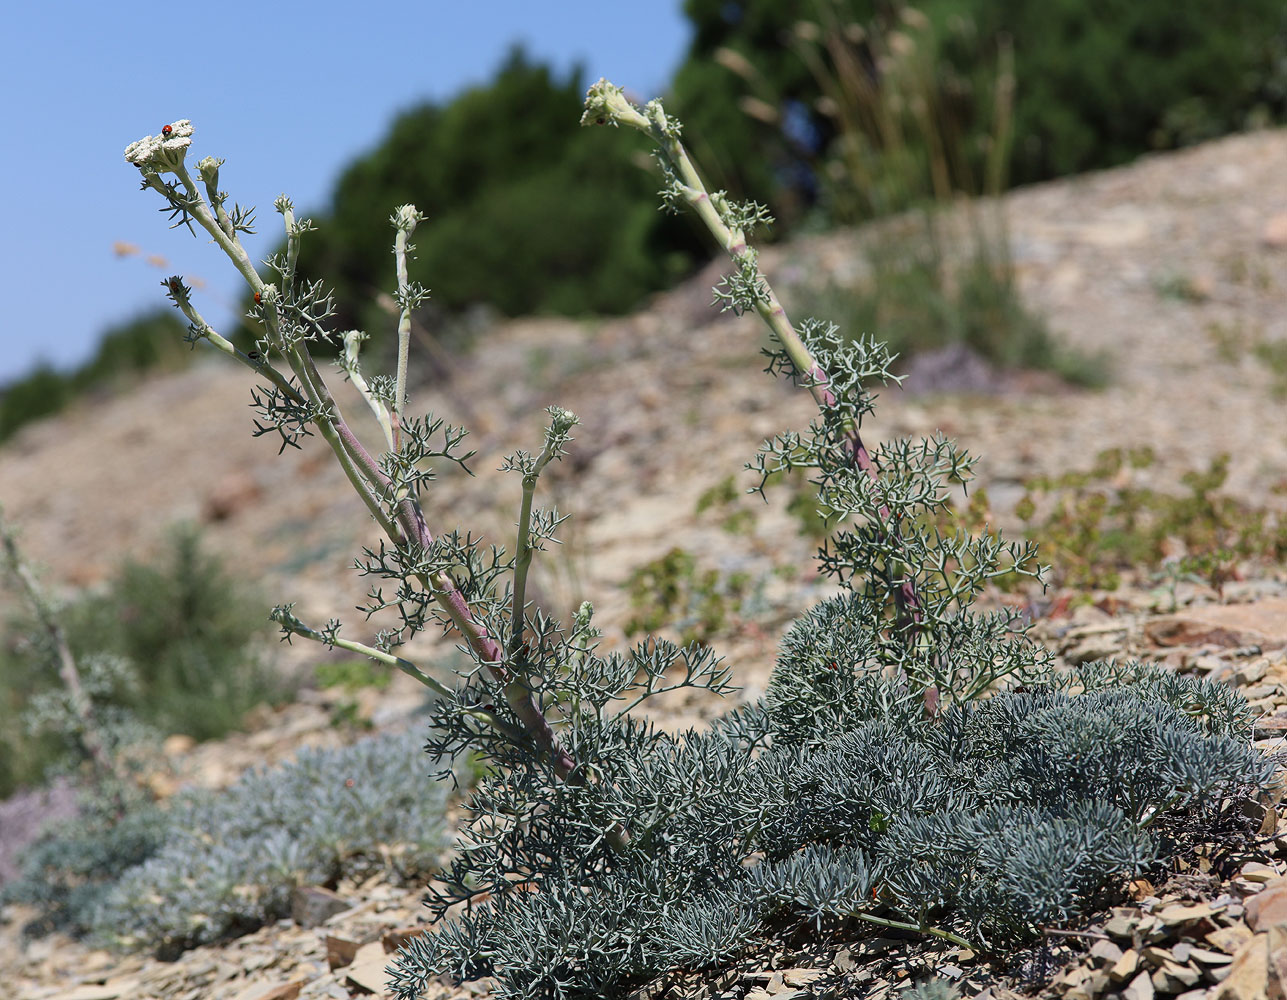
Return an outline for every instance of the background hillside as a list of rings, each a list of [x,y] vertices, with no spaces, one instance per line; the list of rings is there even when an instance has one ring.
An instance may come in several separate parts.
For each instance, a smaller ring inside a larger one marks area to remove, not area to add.
[[[813,314],[891,343],[904,381],[881,392],[871,439],[946,434],[980,457],[976,487],[956,501],[967,531],[1004,530],[1040,541],[1055,586],[1048,592],[1004,581],[985,598],[1025,616],[1066,663],[1141,654],[1238,686],[1259,713],[1262,751],[1287,722],[1287,439],[1279,431],[1287,414],[1287,130],[1287,24],[1278,5],[1257,0],[1230,13],[1193,5],[1054,4],[1038,19],[1022,4],[929,0],[923,3],[688,1],[691,43],[666,92],[713,184],[766,203],[777,218],[760,262],[796,319]],[[487,80],[402,107],[373,143],[343,165],[304,245],[302,274],[336,282],[334,330],[368,330],[367,374],[391,367],[389,211],[410,200],[427,213],[411,275],[435,293],[414,319],[412,405],[470,429],[475,477],[445,468],[425,498],[433,530],[463,529],[511,548],[519,484],[495,471],[507,453],[537,445],[543,407],[566,406],[581,418],[568,457],[543,478],[539,502],[571,514],[559,545],[537,559],[530,597],[560,618],[592,600],[607,651],[654,632],[715,647],[750,701],[763,692],[784,626],[827,592],[813,564],[821,529],[807,483],[774,481],[761,502],[743,465],[767,435],[805,425],[815,412],[808,395],[763,376],[759,320],[713,311],[710,290],[725,269],[688,219],[656,211],[660,177],[634,134],[575,125],[587,79],[514,47]],[[141,664],[143,682],[104,697],[111,706],[145,714],[163,742],[148,790],[165,799],[184,786],[224,787],[248,767],[407,722],[424,696],[311,644],[277,645],[259,609],[288,601],[309,622],[341,617],[364,640],[389,621],[361,619],[367,588],[352,563],[378,535],[319,439],[279,455],[276,438],[251,436],[251,379],[202,350],[188,352],[173,313],[159,311],[107,329],[97,355],[75,371],[45,368],[0,389],[0,507],[67,615],[76,643]],[[60,937],[21,947],[16,918],[0,928],[0,982],[20,981],[30,997],[109,1000],[146,987],[156,994],[265,1000],[254,988],[308,968],[306,997],[375,989],[321,966],[318,935],[277,926],[225,947],[198,948],[168,972],[148,959],[108,959]],[[66,741],[30,739],[25,722],[55,685],[50,645],[33,638],[12,589],[0,588],[0,798],[53,777]],[[68,807],[67,787],[0,800],[0,882],[42,815]],[[375,877],[341,887],[383,930],[415,919],[406,890]],[[676,696],[654,711],[658,724],[677,730],[712,717],[720,705]],[[451,642],[420,639],[411,654],[445,677],[459,657]],[[361,435],[375,427],[347,384],[339,401]],[[248,349],[259,331],[235,318],[222,330]],[[194,110],[197,156],[221,152]]]
[[[980,478],[1001,523],[1020,528],[1013,511],[1031,477],[1091,467],[1104,449],[1152,447],[1158,460],[1146,469],[1115,472],[1119,483],[1183,493],[1182,476],[1230,453],[1226,492],[1256,506],[1281,511],[1287,474],[1283,373],[1258,346],[1287,344],[1281,299],[1287,287],[1287,194],[1280,182],[1287,132],[1266,131],[1147,159],[1129,167],[1023,189],[1003,199],[1023,293],[1066,344],[1101,354],[1109,379],[1102,389],[1071,389],[1049,374],[1002,374],[973,357],[970,387],[960,391],[961,357],[934,356],[911,372],[921,390],[884,392],[873,431],[877,437],[945,431],[981,455]],[[820,593],[788,488],[770,489],[768,506],[746,497],[700,503],[742,464],[765,435],[809,419],[809,397],[765,380],[754,357],[761,335],[752,318],[717,317],[708,307],[713,268],[630,316],[606,320],[525,319],[497,324],[454,377],[420,385],[414,402],[474,427],[478,477],[446,476],[432,491],[425,510],[442,525],[466,524],[507,545],[517,492],[494,471],[504,450],[533,443],[540,408],[557,402],[583,419],[569,460],[554,470],[544,496],[574,514],[562,549],[538,563],[538,599],[561,614],[585,597],[596,602],[609,647],[621,644],[633,614],[629,583],[634,572],[677,548],[723,579],[742,573],[756,601],[734,601],[711,637],[750,698],[765,684],[781,625]],[[60,588],[93,587],[123,556],[160,553],[168,524],[194,520],[235,573],[256,579],[273,600],[297,600],[301,615],[321,620],[359,603],[363,591],[349,569],[358,548],[375,536],[319,443],[280,456],[266,439],[250,439],[245,378],[222,364],[203,362],[24,429],[0,450],[0,497],[31,555]],[[1169,599],[1142,571],[1120,590],[1089,593],[1100,604],[1073,612],[1057,592],[1029,609],[1050,624],[1043,633],[1069,658],[1145,651],[1191,669],[1223,671],[1268,713],[1287,703],[1287,585],[1281,565],[1248,563],[1224,589],[1219,626],[1189,622],[1159,648],[1146,610],[1168,611]],[[90,955],[61,937],[11,951],[6,976],[34,996],[53,996],[59,983],[110,981],[157,996],[227,996],[303,976],[312,995],[347,995],[346,970],[322,971],[317,932],[275,926],[224,946],[198,948],[176,964]],[[252,719],[261,731],[185,752],[187,780],[223,785],[246,765],[289,756],[299,745],[336,741],[323,700]],[[765,267],[777,283],[860,269],[877,227],[787,241],[766,255]],[[341,932],[356,937],[417,920],[415,894],[377,882],[342,888],[371,911]],[[397,685],[389,693],[363,695],[361,713],[388,726],[419,697]],[[660,721],[678,728],[710,715],[713,704],[677,701],[666,707]],[[274,650],[277,666],[315,668],[327,655],[298,645]],[[1180,606],[1216,603],[1211,587],[1184,582],[1175,596]],[[440,665],[453,654],[443,643],[423,661]],[[740,512],[736,546],[726,526]]]

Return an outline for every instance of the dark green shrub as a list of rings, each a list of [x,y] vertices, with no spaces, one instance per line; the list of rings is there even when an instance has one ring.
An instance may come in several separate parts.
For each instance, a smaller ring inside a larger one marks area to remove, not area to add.
[[[1251,0],[1228,11],[1200,3],[1063,0],[1038,5],[1018,0],[927,0],[911,5],[895,0],[687,0],[685,10],[695,28],[690,50],[673,81],[672,108],[704,142],[697,151],[718,186],[768,202],[787,223],[800,219],[826,188],[826,166],[833,158],[838,125],[819,108],[825,91],[797,53],[801,22],[846,40],[874,86],[881,84],[867,40],[907,25],[902,11],[914,6],[933,25],[944,70],[938,76],[930,112],[942,115],[942,134],[955,133],[964,156],[952,170],[981,180],[988,155],[998,54],[1004,45],[1014,50],[1013,144],[1006,173],[1014,182],[1023,183],[1124,163],[1148,151],[1175,147],[1281,119],[1287,111],[1287,16],[1278,0]],[[749,95],[767,103],[776,114],[745,115],[740,105]],[[721,49],[735,51],[745,67],[740,77],[719,62]],[[909,149],[918,158],[928,154],[914,140]],[[850,22],[864,27],[865,34],[844,31]]]
[[[203,550],[194,528],[182,527],[174,531],[167,552],[156,563],[127,562],[100,592],[80,596],[62,609],[61,618],[71,651],[80,659],[92,700],[121,740],[143,733],[182,733],[203,741],[239,727],[249,708],[286,697],[290,687],[274,673],[259,644],[267,638],[264,603],[251,587],[229,574],[218,558]],[[47,710],[46,701],[60,697],[58,651],[33,621],[18,618],[10,622],[6,646],[0,653],[0,701],[7,709],[0,719],[0,796],[23,784],[39,783],[49,770],[65,763],[75,735],[58,729],[66,715]]]
[[[169,311],[157,311],[109,328],[103,335],[93,358],[65,374],[43,363],[27,375],[0,387],[0,442],[9,437],[25,424],[60,411],[85,393],[115,389],[125,380],[159,368],[175,368],[187,363],[191,353],[183,342],[183,326]]]
[[[201,741],[239,727],[246,712],[255,705],[284,698],[287,690],[255,644],[266,639],[265,603],[251,586],[230,574],[218,557],[203,549],[197,530],[190,526],[175,528],[167,551],[157,563],[127,562],[102,594],[88,596],[71,609],[69,634],[75,647],[91,648],[126,658],[138,675],[137,691],[122,703],[151,725],[166,733],[183,733]]]
[[[350,164],[338,182],[330,211],[315,219],[319,231],[310,237],[311,254],[301,267],[311,279],[323,275],[336,283],[336,327],[379,331],[388,323],[371,321],[369,302],[386,281],[389,216],[397,205],[414,202],[424,214],[409,278],[432,288],[434,305],[450,311],[485,302],[510,315],[551,312],[575,315],[624,312],[636,307],[646,294],[671,284],[698,260],[699,246],[688,225],[655,210],[656,177],[633,157],[633,144],[611,130],[568,134],[564,124],[578,115],[584,86],[577,71],[561,80],[516,49],[489,84],[468,89],[444,104],[425,104],[400,113],[379,146]]]
[[[1061,0],[1038,7],[1015,0],[996,2],[947,0],[924,8],[937,19],[963,14],[973,20],[980,44],[987,46],[1004,33],[1013,39],[1016,79],[1014,180],[1025,182],[1123,163],[1145,152],[1190,144],[1234,131],[1282,120],[1287,104],[1287,13],[1277,0],[1248,0],[1224,13],[1200,2],[1123,4],[1117,0]]]
[[[68,378],[47,364],[41,364],[28,375],[6,385],[0,393],[0,440],[7,438],[25,424],[62,410],[74,395]]]

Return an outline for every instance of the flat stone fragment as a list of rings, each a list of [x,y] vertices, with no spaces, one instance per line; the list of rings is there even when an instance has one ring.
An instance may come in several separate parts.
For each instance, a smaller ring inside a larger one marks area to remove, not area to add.
[[[328,976],[323,979],[317,980],[310,984],[308,990],[301,995],[311,1000],[349,1000],[350,994],[349,990],[337,981]]]
[[[1113,966],[1123,957],[1124,951],[1111,940],[1095,940],[1089,951],[1089,955],[1100,965]]]
[[[350,909],[352,903],[332,891],[316,886],[297,887],[291,894],[291,918],[302,927],[315,927],[324,923],[333,916]]]
[[[375,963],[368,963],[349,967],[345,972],[345,981],[379,996],[387,995],[387,984],[390,977],[385,967],[387,962],[382,961]]]
[[[1212,1000],[1269,1000],[1270,994],[1269,974],[1270,970],[1267,935],[1257,934],[1245,942],[1234,957],[1232,963],[1228,968],[1228,973],[1212,996]]]
[[[1278,996],[1282,996],[1287,977],[1287,927],[1276,925],[1269,928],[1267,935],[1267,944],[1269,967],[1270,986],[1271,990],[1276,986]]]
[[[1082,965],[1074,965],[1055,976],[1051,984],[1058,991],[1066,994],[1068,989],[1080,985],[1091,977],[1092,970]]]
[[[398,950],[410,941],[421,936],[426,933],[426,927],[400,927],[386,932],[382,937],[382,943],[386,952],[393,952]]]
[[[328,967],[332,970],[350,965],[353,961],[362,943],[360,942],[334,935],[325,935],[326,954]]]
[[[1196,969],[1170,961],[1165,961],[1153,973],[1152,980],[1157,991],[1172,994],[1177,994],[1196,985],[1201,980],[1201,973]]]
[[[1083,981],[1067,990],[1064,994],[1065,1000],[1094,1000],[1106,991],[1110,979],[1104,970],[1097,970],[1087,977]]]
[[[1225,965],[1232,961],[1231,955],[1222,952],[1196,947],[1190,949],[1190,959],[1204,965]]]
[[[1140,955],[1135,949],[1128,949],[1109,971],[1110,978],[1115,982],[1123,982],[1134,976],[1139,969]]]
[[[1211,917],[1215,911],[1209,904],[1202,903],[1191,905],[1172,905],[1155,912],[1155,916],[1168,926],[1176,926],[1197,921]]]
[[[1259,740],[1274,739],[1281,738],[1287,734],[1287,716],[1277,715],[1256,720],[1254,724],[1254,737]]]
[[[1241,877],[1254,881],[1265,883],[1273,881],[1281,877],[1279,872],[1270,866],[1256,862],[1249,862],[1243,866],[1239,873]]]
[[[1130,940],[1139,924],[1139,915],[1127,915],[1123,913],[1118,913],[1108,920],[1103,927],[1104,932],[1113,938],[1118,939]]]
[[[116,1000],[128,995],[119,988],[108,985],[96,984],[84,984],[54,995],[48,1000]]]
[[[1141,970],[1122,992],[1123,1000],[1154,1000],[1155,994],[1154,986],[1148,970]]]
[[[1208,605],[1190,608],[1181,613],[1154,620],[1145,626],[1145,633],[1154,643],[1164,646],[1212,644],[1228,648],[1256,645],[1270,647],[1287,644],[1287,598],[1270,597],[1250,604],[1228,605]]]
[[[305,983],[302,978],[288,983],[261,982],[249,986],[234,996],[234,1000],[297,1000]]]
[[[1280,878],[1264,885],[1263,891],[1245,902],[1246,914],[1246,922],[1253,931],[1261,931],[1278,924],[1287,924],[1287,879]]]

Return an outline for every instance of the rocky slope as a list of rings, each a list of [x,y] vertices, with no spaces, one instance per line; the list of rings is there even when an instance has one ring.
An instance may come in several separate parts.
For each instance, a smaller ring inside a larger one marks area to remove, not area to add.
[[[1024,296],[1067,345],[1104,355],[1110,384],[1099,391],[1072,391],[1043,378],[994,379],[986,394],[885,392],[871,432],[879,437],[944,431],[983,457],[978,473],[1003,519],[1030,475],[1087,467],[1102,448],[1152,445],[1160,459],[1147,477],[1164,487],[1223,452],[1232,453],[1228,491],[1260,504],[1278,504],[1287,473],[1283,378],[1253,350],[1256,343],[1287,345],[1287,131],[1235,137],[1116,170],[1022,190],[1003,201]],[[558,402],[582,420],[572,455],[549,476],[544,499],[573,514],[562,548],[545,561],[537,580],[543,602],[560,613],[591,598],[611,642],[620,642],[631,610],[622,585],[633,569],[678,545],[721,572],[744,572],[763,584],[763,612],[719,643],[750,696],[765,684],[781,623],[816,596],[809,552],[782,504],[745,503],[755,527],[745,539],[721,532],[719,515],[695,513],[697,497],[740,468],[766,434],[808,422],[808,395],[766,381],[755,358],[762,335],[754,317],[719,317],[708,308],[711,271],[626,319],[589,323],[546,319],[509,322],[488,335],[449,386],[423,386],[415,402],[475,431],[477,478],[445,474],[425,505],[432,526],[467,526],[509,546],[519,484],[493,471],[509,449],[537,445],[543,406]],[[366,592],[349,567],[362,545],[375,540],[373,528],[319,440],[279,457],[269,438],[251,439],[244,372],[212,361],[28,428],[0,451],[0,501],[49,581],[70,587],[93,585],[124,556],[149,554],[174,520],[197,520],[235,569],[261,580],[276,600],[294,600],[306,621],[344,615]],[[347,970],[383,965],[383,949],[368,947],[355,962],[328,971],[326,934],[362,945],[415,921],[415,893],[375,884],[341,887],[354,907],[323,929],[274,926],[224,948],[201,948],[173,967],[142,959],[120,961],[55,938],[21,950],[12,921],[0,936],[0,979],[10,996],[90,1000],[101,997],[238,998],[349,996],[372,982]],[[1071,657],[1159,651],[1177,665],[1222,672],[1269,710],[1285,702],[1287,631],[1279,581],[1270,572],[1227,593],[1236,605],[1169,634],[1147,615],[1111,617],[1094,609],[1043,624],[1046,636]],[[263,732],[197,751],[189,772],[210,784],[225,781],[238,767],[326,737],[325,714],[306,706],[265,722]],[[865,233],[840,233],[793,242],[765,253],[765,269],[776,282],[853,272]],[[739,993],[779,994],[806,986],[769,970]],[[683,726],[714,707],[696,702],[666,705],[666,722]],[[321,653],[297,643],[284,667],[305,667]],[[1246,929],[1239,888],[1220,911]],[[1160,955],[1143,963],[1149,990],[1162,988]],[[1145,989],[1135,970],[1127,980],[1104,979],[1103,990]],[[1207,988],[1215,977],[1199,970],[1183,992]],[[368,430],[352,397],[341,397],[356,425]],[[451,656],[446,647],[425,647],[430,664]],[[770,571],[783,563],[800,568],[790,580]],[[1248,898],[1274,874],[1244,883]]]

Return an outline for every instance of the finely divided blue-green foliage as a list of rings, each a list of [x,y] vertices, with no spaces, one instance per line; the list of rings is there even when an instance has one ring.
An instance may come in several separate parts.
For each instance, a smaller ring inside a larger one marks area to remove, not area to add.
[[[1225,687],[1136,664],[1091,666],[1030,691],[954,703],[934,720],[872,665],[854,663],[792,680],[803,699],[830,700],[836,675],[849,677],[858,696],[835,702],[831,715],[782,715],[769,700],[721,721],[713,730],[668,737],[632,719],[574,730],[602,763],[598,782],[581,786],[554,783],[538,766],[484,779],[474,801],[473,850],[463,852],[430,896],[439,912],[454,899],[492,891],[491,899],[406,947],[396,962],[398,996],[415,997],[433,975],[497,976],[499,997],[616,995],[658,977],[724,962],[787,928],[861,933],[865,916],[932,933],[951,933],[989,951],[1003,950],[1084,912],[1114,885],[1169,858],[1193,817],[1212,819],[1225,798],[1268,783],[1274,767],[1251,748],[1247,705]],[[627,852],[606,850],[602,831],[612,817],[635,833]]]
[[[728,310],[760,312],[774,333],[768,369],[811,391],[820,409],[806,433],[777,434],[751,466],[763,483],[780,472],[807,469],[824,512],[839,525],[819,557],[843,592],[800,618],[786,639],[768,695],[700,732],[672,735],[630,712],[655,695],[688,687],[726,695],[731,673],[709,649],[654,640],[603,654],[588,602],[566,628],[524,597],[529,555],[552,539],[563,515],[529,511],[540,465],[560,455],[575,417],[553,406],[541,460],[518,453],[503,468],[523,474],[524,496],[515,556],[458,531],[429,535],[414,499],[428,480],[421,458],[452,458],[461,433],[436,421],[400,422],[410,443],[385,455],[360,490],[393,543],[366,550],[358,570],[376,578],[366,610],[396,609],[401,627],[380,632],[373,648],[341,639],[338,620],[310,629],[284,605],[273,612],[283,630],[392,662],[440,690],[426,747],[444,772],[461,753],[471,753],[481,772],[454,858],[426,894],[434,918],[458,914],[399,952],[392,979],[399,998],[412,1000],[437,976],[495,977],[501,998],[611,997],[666,976],[709,967],[800,932],[858,936],[873,925],[999,952],[1089,908],[1123,876],[1149,869],[1213,827],[1223,801],[1269,783],[1273,768],[1252,750],[1246,705],[1208,682],[1168,679],[1152,668],[1106,666],[1061,677],[1019,620],[970,610],[974,597],[995,576],[1040,575],[1033,547],[938,527],[954,488],[968,483],[972,459],[944,437],[867,446],[858,433],[893,359],[877,342],[844,338],[827,322],[787,323],[743,236],[765,211],[705,190],[658,102],[639,113],[605,80],[590,90],[586,123],[622,122],[650,134],[666,160],[666,204],[696,206],[737,267],[716,293]],[[122,938],[173,948],[225,934],[276,912],[292,879],[317,879],[351,856],[309,783],[180,811],[188,835],[121,879],[95,917]],[[318,284],[296,285],[293,262],[303,224],[283,197],[290,251],[274,261],[283,283],[259,287],[266,340],[311,381],[318,379],[303,344],[321,337],[333,304]],[[260,403],[263,426],[289,444],[313,425],[342,431],[322,391],[302,393],[272,369]],[[169,144],[150,136],[126,152],[179,218],[194,218],[221,243],[237,226],[219,224],[204,201],[161,179],[188,135]],[[450,691],[390,651],[433,623],[461,629],[470,659]],[[364,809],[404,824],[427,786],[391,781]],[[245,820],[261,797],[297,802],[290,821]],[[174,278],[169,292],[193,322],[194,337],[220,343],[191,306],[189,289]],[[216,160],[199,167],[220,212]],[[197,828],[228,831],[214,846]],[[296,844],[300,827],[318,856]],[[403,301],[417,293],[400,277]]]
[[[294,885],[331,883],[343,876],[385,869],[404,879],[431,871],[445,845],[445,784],[408,782],[407,775],[417,762],[421,739],[414,733],[372,738],[338,750],[303,749],[293,765],[250,773],[224,792],[183,795],[168,809],[169,834],[156,856],[123,874],[92,917],[96,936],[117,943],[168,951],[213,940],[287,914]]]
[[[435,918],[466,902],[464,913],[405,946],[395,960],[391,984],[401,1000],[418,997],[434,977],[496,977],[496,996],[507,999],[616,997],[655,981],[714,966],[793,934],[857,936],[876,928],[937,937],[997,954],[1093,907],[1126,876],[1148,870],[1221,821],[1221,803],[1271,782],[1275,767],[1252,749],[1248,706],[1221,686],[1136,664],[1095,666],[1063,675],[1011,615],[972,611],[973,599],[992,577],[1014,572],[1040,578],[1033,547],[936,527],[954,486],[968,483],[973,460],[946,438],[890,441],[870,451],[858,433],[879,384],[891,380],[889,352],[870,339],[845,340],[833,325],[812,320],[784,329],[754,254],[741,247],[742,225],[762,213],[699,189],[678,142],[679,128],[654,101],[640,114],[606,80],[590,90],[585,121],[625,123],[651,134],[668,162],[666,204],[712,206],[720,219],[710,230],[730,245],[737,272],[716,291],[727,309],[765,313],[774,334],[768,369],[814,391],[820,413],[805,433],[785,432],[769,440],[751,467],[763,483],[779,472],[808,469],[822,508],[839,526],[820,552],[820,565],[843,589],[802,616],[788,632],[765,698],[724,717],[708,730],[672,735],[626,713],[660,690],[687,685],[725,694],[729,675],[708,650],[649,641],[626,653],[599,655],[587,612],[571,631],[537,613],[523,649],[524,684],[578,767],[566,777],[520,733],[503,684],[481,665],[434,713],[428,750],[443,759],[471,747],[484,765],[457,856],[426,896]],[[478,622],[508,645],[507,593],[488,583],[473,594]]]
[[[248,773],[226,791],[185,791],[162,807],[128,814],[118,823],[105,825],[90,839],[99,846],[97,866],[67,884],[66,892],[51,899],[49,875],[62,881],[68,867],[87,846],[76,825],[38,846],[26,859],[24,880],[6,889],[6,898],[35,902],[48,908],[61,903],[72,928],[110,946],[148,949],[167,954],[253,928],[288,914],[291,889],[297,885],[332,884],[341,877],[386,871],[398,879],[422,878],[433,870],[446,844],[445,819],[446,784],[407,780],[421,762],[421,739],[415,732],[370,738],[340,749],[303,749],[292,764]]]
[[[74,819],[54,825],[20,854],[20,874],[0,887],[0,903],[21,902],[36,907],[39,915],[24,927],[26,933],[33,936],[60,929],[79,936],[88,932],[90,915],[106,890],[122,873],[152,857],[162,844],[166,833],[165,814],[158,806],[136,789],[126,800],[126,811],[118,816],[120,801],[115,794],[83,795]]]

